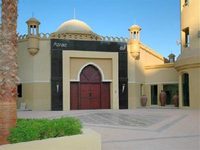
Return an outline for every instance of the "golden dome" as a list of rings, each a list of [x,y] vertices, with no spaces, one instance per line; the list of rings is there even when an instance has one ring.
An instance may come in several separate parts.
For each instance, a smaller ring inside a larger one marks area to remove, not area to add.
[[[33,17],[26,21],[27,25],[28,24],[34,23],[39,25],[41,23],[35,18]]]
[[[137,25],[132,25],[129,29],[129,31],[132,31],[130,32],[135,31],[140,31],[141,29],[141,27]]]
[[[82,33],[89,34],[93,33],[91,27],[86,24],[85,22],[75,19],[70,19],[72,20],[69,20],[65,22],[60,25],[56,32],[59,33]]]

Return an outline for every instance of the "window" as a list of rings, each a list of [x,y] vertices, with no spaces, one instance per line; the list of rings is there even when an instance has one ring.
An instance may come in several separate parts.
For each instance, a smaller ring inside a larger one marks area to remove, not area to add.
[[[19,84],[17,87],[17,89],[18,97],[22,97],[22,84]]]
[[[184,36],[183,34],[184,38],[184,44],[183,42],[184,45],[182,46],[187,47],[191,46],[190,45],[190,40],[189,27],[188,27],[184,29],[183,28]]]
[[[37,26],[35,25],[30,25],[30,31],[32,35],[36,35],[37,33]]]
[[[184,0],[183,8],[184,7],[189,5],[189,0]]]
[[[167,96],[166,100],[166,104],[168,105],[172,105],[173,103],[173,96],[177,94],[178,92],[178,84],[164,84],[163,87],[164,92],[165,91]]]
[[[157,105],[158,95],[158,86],[156,85],[151,85],[151,105]]]
[[[188,95],[190,95],[189,90],[189,74],[188,73],[184,73],[182,76],[182,90],[183,102],[183,106],[190,106],[190,99],[189,101],[190,96]]]

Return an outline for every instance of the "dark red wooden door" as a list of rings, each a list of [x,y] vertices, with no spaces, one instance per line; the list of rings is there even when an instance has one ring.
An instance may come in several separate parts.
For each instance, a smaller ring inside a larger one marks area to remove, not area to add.
[[[71,109],[109,109],[110,107],[110,83],[105,83],[101,82],[101,75],[98,69],[95,67],[91,65],[89,65],[83,69],[80,75],[80,82],[75,83],[71,83],[70,92],[71,95],[70,96]]]
[[[110,83],[106,82],[108,83],[102,83],[101,86],[101,108],[105,109],[109,109],[110,107]]]
[[[102,108],[100,106],[100,85],[98,82],[97,84],[93,83],[94,84],[81,83],[80,86],[80,109],[98,109]]]
[[[98,69],[95,67],[91,65],[89,65],[83,69],[80,76],[80,82],[83,83],[100,83],[101,81],[101,75]]]
[[[77,82],[71,82],[70,87],[70,108],[71,110],[75,110],[79,109],[78,107],[79,105],[79,101],[78,103],[79,99],[79,83]]]
[[[83,69],[80,76],[80,109],[99,109],[101,108],[100,101],[100,96],[101,90],[100,92],[101,79],[101,75],[98,69],[95,67],[91,65],[89,65]]]

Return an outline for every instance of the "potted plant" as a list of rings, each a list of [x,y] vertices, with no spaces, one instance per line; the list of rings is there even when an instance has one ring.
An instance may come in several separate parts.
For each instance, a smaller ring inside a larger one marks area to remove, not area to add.
[[[161,105],[161,106],[165,106],[166,104],[166,100],[167,96],[165,91],[161,90],[159,97],[159,98]]]
[[[179,97],[177,93],[172,97],[172,100],[175,107],[178,107],[179,105]]]
[[[147,96],[146,95],[142,95],[140,101],[141,99],[141,106],[145,107],[147,103]]]

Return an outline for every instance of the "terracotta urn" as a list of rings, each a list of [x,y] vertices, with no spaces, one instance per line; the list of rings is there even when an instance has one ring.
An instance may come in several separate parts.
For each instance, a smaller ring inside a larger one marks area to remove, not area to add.
[[[165,91],[161,91],[159,97],[159,101],[160,99],[161,106],[165,106],[166,104],[166,100],[167,96]]]
[[[177,94],[175,94],[172,98],[174,106],[177,107],[179,106],[179,98]]]
[[[141,99],[141,106],[144,107],[146,106],[147,102],[147,96],[146,95],[142,95],[140,101]]]

